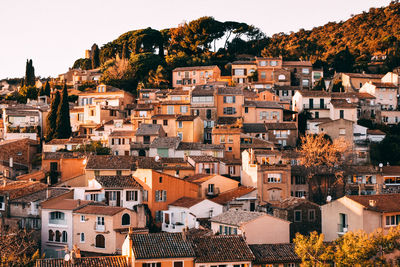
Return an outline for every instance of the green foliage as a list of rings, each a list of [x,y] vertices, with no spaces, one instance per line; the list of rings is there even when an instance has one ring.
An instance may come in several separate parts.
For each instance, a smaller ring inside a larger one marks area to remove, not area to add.
[[[167,73],[162,65],[159,65],[156,71],[152,70],[149,71],[148,78],[148,82],[146,87],[151,88],[168,88],[168,85],[169,81],[167,78]]]
[[[379,143],[372,143],[370,149],[371,161],[376,164],[382,163],[384,164],[388,163],[391,165],[400,165],[400,135],[388,135]]]
[[[33,65],[32,59],[28,60],[27,59],[26,65],[26,69],[24,83],[25,86],[34,86],[35,84],[35,71]]]
[[[344,88],[342,84],[342,81],[338,80],[337,81],[336,80],[332,86],[332,92],[343,92],[344,90]]]
[[[363,231],[352,232],[348,232],[341,237],[334,241],[329,243],[324,242],[324,235],[313,232],[308,236],[304,236],[296,233],[296,237],[293,241],[295,245],[295,251],[302,261],[301,266],[332,266],[333,263],[337,266],[393,266],[397,263],[392,261],[389,255],[400,248],[400,226],[393,227],[385,233],[382,229],[378,229],[369,235]]]
[[[303,111],[298,114],[298,128],[299,136],[304,136],[306,132],[307,128],[307,120],[308,120],[312,119],[312,115],[309,111],[304,109]]]
[[[322,78],[317,82],[316,83],[312,90],[322,91],[326,91],[326,87],[324,78]]]
[[[58,90],[57,90],[52,101],[50,106],[50,110],[47,116],[46,123],[46,134],[45,139],[46,141],[50,141],[51,139],[55,138],[57,122],[57,112],[60,102],[60,94]]]
[[[78,90],[81,91],[85,91],[87,89],[91,89],[95,88],[97,84],[95,83],[97,82],[91,81],[86,81],[82,83],[83,84],[78,85]]]
[[[24,99],[24,101],[22,102],[26,103],[27,99],[29,99],[33,100],[37,99],[38,95],[38,90],[36,87],[32,86],[28,86],[24,85],[19,91],[19,95],[22,97],[21,100]]]
[[[91,59],[85,58],[81,58],[77,60],[74,63],[72,68],[75,69],[77,69],[88,70],[92,68],[92,63]]]
[[[97,45],[98,44],[93,44],[91,48],[91,68],[94,69],[100,66],[99,48]]]
[[[68,86],[64,85],[60,102],[57,112],[56,129],[56,137],[62,139],[68,138],[71,136],[72,130],[71,132],[70,115],[69,109],[68,94],[67,87]]]
[[[108,147],[103,147],[100,141],[94,141],[89,144],[82,145],[75,149],[75,151],[81,152],[88,153],[88,152],[97,154],[98,155],[110,155],[111,151],[112,150]]]
[[[146,52],[147,53],[133,54],[132,54],[130,59],[129,62],[131,65],[135,73],[135,77],[138,81],[142,81],[146,80],[147,77],[150,70],[156,70],[158,66],[163,64],[163,60],[159,56],[152,53]]]
[[[76,95],[69,95],[68,98],[68,102],[74,103],[78,100],[78,96]]]

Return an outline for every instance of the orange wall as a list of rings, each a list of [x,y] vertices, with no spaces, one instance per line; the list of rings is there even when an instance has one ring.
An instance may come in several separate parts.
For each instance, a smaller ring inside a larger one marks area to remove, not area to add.
[[[235,103],[225,103],[223,102],[224,96],[232,96],[230,95],[217,95],[217,116],[220,117],[241,117],[242,115],[242,109],[244,101],[244,99],[243,95],[235,95]],[[229,114],[224,114],[223,111],[225,107],[232,107],[236,108],[236,114],[228,115]]]
[[[78,158],[73,159],[69,159],[51,160],[43,160],[42,163],[42,170],[46,172],[50,172],[50,163],[53,162],[57,162],[58,164],[58,171],[61,172],[61,182],[65,181],[69,179],[85,173],[85,166],[83,163],[84,159],[82,158]]]

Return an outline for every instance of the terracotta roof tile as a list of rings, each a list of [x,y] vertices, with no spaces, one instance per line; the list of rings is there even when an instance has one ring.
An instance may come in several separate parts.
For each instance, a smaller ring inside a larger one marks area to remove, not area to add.
[[[194,236],[190,238],[192,245],[196,255],[196,263],[202,263],[225,262],[232,262],[251,261],[255,258],[249,247],[246,243],[242,236],[237,235],[233,236],[225,235],[219,235],[217,236]]]
[[[211,222],[215,222],[225,224],[236,226],[241,226],[241,225],[260,217],[265,216],[270,216],[265,213],[259,212],[255,212],[239,210],[229,210],[225,212],[210,219]]]
[[[87,205],[85,206],[74,210],[74,213],[85,214],[90,214],[101,215],[112,216],[122,211],[126,210],[126,208],[120,207],[109,206],[99,205]]]
[[[169,205],[174,206],[189,208],[199,203],[205,199],[196,198],[184,197],[183,197],[179,199],[169,204]]]
[[[41,203],[42,210],[43,209],[49,209],[68,210],[73,210],[85,205],[86,205],[93,202],[91,201],[81,200],[67,199],[63,199],[61,200],[56,202],[49,200],[51,201],[46,201]]]
[[[257,190],[256,189],[252,187],[240,186],[240,187],[229,190],[224,192],[220,194],[216,197],[211,200],[219,204],[223,205],[227,203],[251,192],[255,190]]]
[[[96,181],[100,183],[102,187],[107,188],[135,188],[139,189],[143,187],[130,175],[126,176],[97,176],[95,177]]]
[[[136,158],[131,156],[118,155],[91,155],[88,160],[86,167],[86,169],[95,170],[131,170],[134,168],[134,164],[136,160]]]
[[[183,71],[200,70],[208,70],[212,69],[216,67],[218,68],[218,66],[216,65],[212,65],[208,66],[196,66],[184,67],[180,67],[176,68],[173,70],[174,72],[177,71]]]
[[[135,234],[129,235],[133,243],[133,251],[135,259],[151,259],[174,258],[186,258],[195,256],[193,249],[190,242],[184,239],[181,233],[153,233],[149,234]]]
[[[365,207],[366,209],[375,211],[380,212],[399,212],[400,210],[400,194],[382,194],[380,195],[350,195],[345,197],[347,197],[356,202],[357,202]],[[376,201],[374,206],[370,206],[370,200]]]
[[[36,267],[82,267],[103,266],[124,267],[128,267],[128,262],[127,257],[123,256],[100,256],[98,257],[91,257],[81,258],[76,260],[75,264],[72,264],[70,261],[68,262],[63,259],[44,259],[36,260]]]
[[[23,196],[31,194],[38,191],[42,190],[48,186],[45,184],[34,181],[12,181],[14,182],[6,183],[6,185],[0,186],[0,194],[4,195],[4,193],[8,195],[10,200],[22,197]]]
[[[253,253],[255,257],[254,263],[259,264],[287,263],[299,263],[302,261],[295,252],[295,245],[292,243],[285,243],[281,244],[265,244],[249,245],[249,246]]]
[[[140,124],[137,130],[136,131],[136,136],[153,135],[159,135],[162,130],[162,126],[158,124]]]

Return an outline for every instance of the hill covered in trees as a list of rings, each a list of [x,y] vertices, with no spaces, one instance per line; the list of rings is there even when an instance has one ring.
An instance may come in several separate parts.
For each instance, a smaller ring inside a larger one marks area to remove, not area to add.
[[[346,21],[334,22],[308,30],[301,30],[295,33],[279,33],[269,37],[255,26],[240,22],[230,21],[222,22],[210,17],[204,17],[182,24],[175,28],[160,30],[150,28],[135,30],[122,34],[119,38],[104,45],[100,48],[93,45],[91,59],[78,59],[73,66],[85,69],[99,66],[104,73],[103,82],[123,88],[129,91],[134,91],[137,85],[149,87],[167,87],[171,78],[171,70],[177,67],[185,66],[214,64],[220,67],[223,75],[230,75],[230,62],[239,58],[255,56],[281,56],[286,60],[311,60],[315,66],[323,67],[327,75],[331,75],[336,71],[369,71],[368,66],[374,53],[382,53],[388,56],[381,68],[375,71],[385,72],[400,65],[400,5],[396,0],[386,7],[380,8],[372,8],[367,12],[353,16]]]

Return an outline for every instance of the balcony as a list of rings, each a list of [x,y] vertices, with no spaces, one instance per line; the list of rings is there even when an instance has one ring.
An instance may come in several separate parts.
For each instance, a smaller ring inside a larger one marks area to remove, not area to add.
[[[49,225],[65,225],[66,227],[67,223],[65,219],[49,219]]]
[[[162,231],[165,232],[175,233],[178,232],[182,232],[185,227],[184,223],[176,222],[174,223],[163,223],[162,226]]]
[[[303,109],[327,109],[327,104],[319,105],[321,104],[315,104],[311,105],[307,104],[303,104]]]
[[[338,224],[338,233],[339,235],[343,235],[348,232],[348,225],[346,224]]]
[[[96,223],[94,227],[94,230],[100,232],[105,232],[106,230],[105,226],[104,224],[100,224]]]

